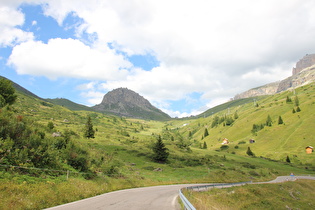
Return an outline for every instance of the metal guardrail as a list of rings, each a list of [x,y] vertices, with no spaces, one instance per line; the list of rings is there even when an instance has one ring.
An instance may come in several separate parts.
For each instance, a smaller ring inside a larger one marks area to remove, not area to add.
[[[204,191],[208,190],[208,188],[212,188],[219,187],[223,188],[225,186],[231,186],[229,187],[235,186],[239,186],[252,183],[252,181],[248,181],[248,182],[229,183],[227,183],[212,184],[204,185],[200,185],[188,187],[186,187],[187,190]],[[182,192],[182,189],[179,190],[179,195],[183,203],[186,210],[196,210],[196,209],[189,201],[184,195]]]
[[[180,188],[179,193],[179,195],[183,203],[186,210],[196,210],[195,208],[183,194]]]

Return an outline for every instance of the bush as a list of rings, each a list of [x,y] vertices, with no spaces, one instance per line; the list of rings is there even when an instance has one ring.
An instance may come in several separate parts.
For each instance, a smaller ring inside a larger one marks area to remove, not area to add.
[[[223,145],[219,148],[222,150],[226,150],[230,147],[227,145]]]

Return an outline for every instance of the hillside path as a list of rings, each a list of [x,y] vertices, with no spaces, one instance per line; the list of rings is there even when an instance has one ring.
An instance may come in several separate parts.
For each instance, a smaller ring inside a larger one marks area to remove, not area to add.
[[[163,209],[172,210],[176,210],[180,209],[177,199],[179,193],[179,189],[186,187],[193,186],[204,185],[206,184],[182,184],[180,185],[168,185],[149,187],[136,188],[111,192],[85,199],[62,205],[50,208],[48,210],[105,210],[126,210],[124,209],[133,210],[158,210]],[[288,181],[294,181],[298,179],[310,179],[315,180],[315,176],[280,176],[273,180],[265,182],[255,182],[251,184],[276,183]],[[233,185],[226,185],[223,187],[229,187]]]

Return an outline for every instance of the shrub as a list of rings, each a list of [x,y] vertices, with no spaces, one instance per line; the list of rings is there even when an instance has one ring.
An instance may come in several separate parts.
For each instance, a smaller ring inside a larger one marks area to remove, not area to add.
[[[250,156],[255,156],[255,155],[251,150],[249,146],[246,153],[246,154]]]
[[[226,150],[230,147],[227,145],[223,145],[219,148],[222,150]]]

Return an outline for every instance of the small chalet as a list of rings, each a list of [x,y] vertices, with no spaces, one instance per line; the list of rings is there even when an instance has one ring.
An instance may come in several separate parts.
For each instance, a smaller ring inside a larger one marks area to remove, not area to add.
[[[306,149],[306,153],[309,154],[311,154],[314,150],[312,146],[308,146],[304,149]]]
[[[222,144],[222,145],[226,145],[230,143],[229,142],[227,138],[224,138]]]
[[[250,139],[249,142],[250,143],[255,143],[255,140],[254,139]]]

